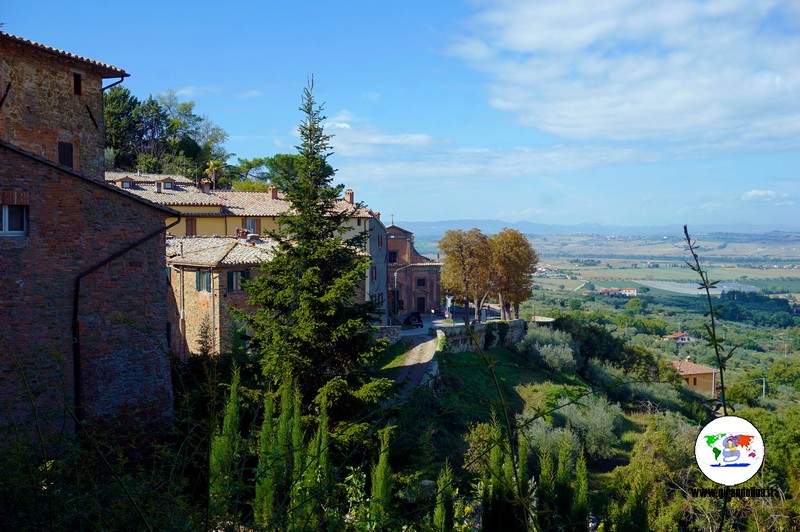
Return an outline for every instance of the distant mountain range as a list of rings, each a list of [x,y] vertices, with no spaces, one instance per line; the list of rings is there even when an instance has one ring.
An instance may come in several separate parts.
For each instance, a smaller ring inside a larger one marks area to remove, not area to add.
[[[396,225],[413,232],[416,240],[425,241],[438,240],[447,230],[456,229],[468,230],[476,227],[486,234],[494,234],[507,227],[512,228],[529,235],[564,235],[585,234],[609,236],[662,236],[682,238],[683,232],[683,224],[655,226],[629,226],[590,224],[565,225],[536,223],[527,221],[509,222],[481,219],[467,219],[465,220],[448,220],[424,222],[398,221]],[[782,233],[782,238],[789,236],[800,236],[800,229],[785,225],[713,224],[689,226],[692,236],[715,234],[760,235],[777,232]]]

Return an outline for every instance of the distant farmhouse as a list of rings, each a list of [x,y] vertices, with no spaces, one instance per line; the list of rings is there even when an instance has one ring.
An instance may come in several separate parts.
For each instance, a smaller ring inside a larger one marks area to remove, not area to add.
[[[679,345],[687,345],[696,341],[687,332],[683,331],[679,331],[668,335],[663,335],[662,338],[664,340],[670,340],[674,342]]]
[[[717,397],[716,382],[716,376],[717,370],[713,368],[692,362],[691,357],[686,357],[685,359],[673,361],[673,365],[690,390],[697,392],[713,399]]]
[[[128,74],[122,69],[0,32],[0,267],[5,274],[0,278],[0,398],[0,424],[13,424],[24,433],[36,430],[34,406],[40,429],[51,433],[73,425],[68,409],[87,422],[158,420],[172,414],[172,393],[169,364],[166,354],[164,281],[166,220],[178,216],[177,212],[108,184],[103,180],[104,152],[103,80],[116,77],[120,83]]]

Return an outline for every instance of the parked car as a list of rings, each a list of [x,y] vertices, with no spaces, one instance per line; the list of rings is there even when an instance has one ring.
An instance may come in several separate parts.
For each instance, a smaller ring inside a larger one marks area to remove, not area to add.
[[[421,316],[419,312],[411,312],[405,319],[403,323],[405,325],[409,325],[415,328],[424,328],[423,322]]]

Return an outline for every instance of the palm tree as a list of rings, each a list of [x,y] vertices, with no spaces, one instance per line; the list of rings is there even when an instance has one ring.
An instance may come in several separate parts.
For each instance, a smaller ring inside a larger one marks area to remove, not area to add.
[[[212,181],[212,185],[213,189],[217,189],[217,175],[222,173],[224,166],[224,162],[217,160],[213,160],[208,162],[206,168],[204,172]]]

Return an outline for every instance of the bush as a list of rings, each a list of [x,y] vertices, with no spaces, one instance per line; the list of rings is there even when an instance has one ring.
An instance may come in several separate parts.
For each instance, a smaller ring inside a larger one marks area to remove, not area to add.
[[[580,400],[580,404],[576,403],[568,404],[568,400],[562,399],[559,403],[560,409],[555,412],[580,438],[583,442],[586,454],[593,459],[607,459],[614,455],[614,446],[618,443],[618,438],[615,432],[622,416],[622,411],[617,404],[609,402],[601,396],[589,396]]]
[[[552,371],[574,371],[576,366],[575,354],[577,347],[571,336],[564,332],[536,326],[531,328],[523,339],[517,344],[517,348],[520,353],[526,356],[537,365],[548,368]]]

